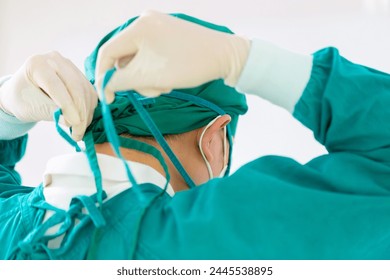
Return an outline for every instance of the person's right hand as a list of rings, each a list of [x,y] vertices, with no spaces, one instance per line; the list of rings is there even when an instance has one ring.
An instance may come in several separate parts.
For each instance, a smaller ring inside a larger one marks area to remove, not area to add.
[[[234,86],[237,82],[248,55],[250,47],[250,40],[234,35],[217,31],[168,15],[157,12],[146,12],[137,19],[119,34],[108,41],[101,47],[98,56],[95,75],[97,88],[100,96],[103,77],[106,71],[116,66],[117,70],[105,88],[106,99],[109,104],[114,100],[114,91],[134,90],[146,96],[155,96],[169,92],[173,89],[194,87],[209,81],[222,78],[227,85]]]
[[[30,57],[18,71],[7,81],[0,87],[0,107],[4,112],[9,114],[24,122],[35,122],[45,120],[49,121],[53,119],[53,113],[60,107],[62,111],[63,119],[65,125],[72,127],[72,137],[77,141],[81,140],[87,127],[90,123],[92,119],[94,110],[97,104],[97,97],[94,88],[77,67],[73,63],[56,52],[51,52],[43,55],[37,55]]]

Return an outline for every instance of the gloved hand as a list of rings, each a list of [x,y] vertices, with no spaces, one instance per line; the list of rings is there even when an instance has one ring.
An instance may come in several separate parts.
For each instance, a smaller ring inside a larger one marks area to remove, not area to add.
[[[175,88],[187,88],[197,86],[206,82],[220,78],[224,79],[227,85],[232,86],[236,84],[247,58],[250,47],[250,40],[234,35],[216,31],[172,16],[153,11],[146,12],[120,33],[105,43],[99,51],[95,74],[97,87],[100,97],[101,93],[102,78],[106,71],[114,66],[118,69],[112,77],[105,90],[107,102],[111,103],[114,98],[114,92],[117,91],[133,89],[146,96],[155,96],[169,92]]]
[[[94,88],[77,67],[73,63],[56,52],[52,52],[42,55],[37,55],[30,57],[18,71],[6,82],[0,87],[0,107],[4,112],[14,116],[21,121],[30,122],[35,122],[45,120],[53,120],[53,114],[58,108],[62,108],[63,120],[65,125],[72,127],[72,137],[77,141],[81,140],[87,127],[91,122],[94,110],[97,104],[97,97]]]

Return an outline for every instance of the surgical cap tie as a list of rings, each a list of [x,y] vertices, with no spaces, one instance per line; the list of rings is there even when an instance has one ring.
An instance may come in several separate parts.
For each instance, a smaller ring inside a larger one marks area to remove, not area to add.
[[[67,211],[53,206],[41,200],[30,205],[35,208],[55,212],[49,218],[38,226],[25,237],[13,250],[8,259],[57,259],[61,252],[69,250],[72,245],[77,233],[84,225],[90,221],[94,224],[95,228],[100,229],[106,225],[106,221],[103,216],[100,209],[96,206],[97,198],[96,194],[89,196],[84,195],[73,197]],[[49,248],[49,242],[62,237],[60,248]],[[58,227],[56,232],[48,234],[50,228]],[[102,194],[103,198],[107,197],[104,191]],[[82,211],[85,207],[85,212]]]
[[[145,143],[141,144],[135,144],[138,140],[126,141],[122,141],[123,137],[119,137],[116,131],[109,106],[106,101],[104,93],[100,102],[101,106],[104,126],[108,141],[111,145],[116,155],[123,163],[129,180],[132,185],[138,185],[126,161],[122,155],[119,148],[121,146],[126,146],[127,148],[141,150],[142,152],[149,153],[159,161],[166,174],[167,183],[164,189],[165,190],[169,181],[170,176],[164,159],[154,147]],[[126,96],[134,107],[156,140],[170,159],[175,167],[181,175],[190,188],[196,187],[195,184],[169,146],[165,139],[152,119],[141,103],[139,95],[131,91],[116,92],[116,94]],[[103,189],[100,169],[98,165],[96,154],[94,147],[94,140],[91,131],[86,133],[84,140],[86,145],[86,152],[90,166],[94,175],[98,199],[98,201],[101,205],[101,193]],[[225,115],[225,111],[213,103],[197,96],[176,91],[170,93],[165,95],[166,97],[179,99],[191,102],[199,106],[207,108],[219,115]],[[66,133],[59,127],[59,118],[61,114],[61,109],[55,112],[54,117],[56,124],[56,128],[60,135],[79,152],[81,150],[77,143]],[[114,67],[106,72],[103,80],[102,89],[103,93],[107,84],[116,70]],[[229,154],[231,155],[232,147],[232,137],[229,125],[227,127],[227,136],[229,143]],[[229,157],[226,175],[229,174],[231,163],[231,156]],[[153,101],[146,101],[150,103]]]

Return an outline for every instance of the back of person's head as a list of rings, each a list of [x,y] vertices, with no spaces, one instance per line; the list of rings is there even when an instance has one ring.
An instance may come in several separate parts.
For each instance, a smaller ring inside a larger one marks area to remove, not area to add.
[[[210,109],[210,104],[215,105],[226,114],[230,115],[229,132],[232,137],[235,133],[239,116],[246,113],[247,109],[247,105],[245,96],[234,89],[224,84],[223,80],[215,80],[194,88],[184,89],[175,89],[173,92],[180,96],[182,94],[195,97],[198,100],[184,99],[172,96],[175,94],[164,94],[156,98],[145,98],[135,93],[135,95],[156,125],[162,135],[178,135],[198,129],[208,124],[220,114],[214,110]],[[116,94],[114,102],[109,106],[117,135],[122,135],[140,137],[148,137],[153,136],[149,126],[145,123],[142,117],[132,104],[126,94]],[[99,50],[101,46],[111,38],[119,33],[138,18],[136,17],[129,20],[125,23],[112,31],[102,39],[85,62],[85,70],[87,77],[93,85],[95,82],[95,68]],[[92,133],[95,144],[107,142],[108,140],[104,125],[102,107],[98,106],[94,114],[93,120],[86,132]],[[228,28],[210,23],[182,14],[173,14],[171,15],[221,32],[232,33]],[[199,104],[199,100],[206,102],[206,106]]]
[[[145,102],[144,106],[156,124],[163,135],[184,133],[201,127],[205,125],[215,118],[218,114],[208,108],[197,105],[190,101],[182,100],[161,95],[160,97],[151,99]],[[245,96],[239,93],[233,88],[226,86],[222,80],[215,80],[197,87],[188,89],[174,89],[176,91],[200,97],[218,106],[233,118],[229,124],[232,135],[235,135],[239,115],[246,113],[247,107]],[[134,110],[129,100],[124,96],[116,96],[116,100],[110,105],[118,134],[126,133],[137,136],[152,136],[151,132],[141,119],[139,114]],[[120,32],[138,18],[136,17],[129,20],[125,23],[112,31],[102,39],[85,62],[85,71],[88,79],[94,84],[95,80],[95,69],[98,52],[101,46],[111,38]],[[102,114],[99,106],[96,111],[92,122],[89,129],[97,132],[95,138],[95,142],[102,142],[106,141],[103,131],[105,131],[101,123]],[[173,16],[199,24],[209,28],[223,32],[232,33],[228,28],[210,23],[182,14],[172,14]]]

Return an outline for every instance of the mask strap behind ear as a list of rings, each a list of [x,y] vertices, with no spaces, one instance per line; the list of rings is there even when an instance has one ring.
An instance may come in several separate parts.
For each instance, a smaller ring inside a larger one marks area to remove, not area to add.
[[[164,97],[173,98],[179,99],[192,102],[197,105],[203,107],[210,109],[216,112],[217,114],[222,115],[226,114],[226,112],[221,108],[215,104],[209,101],[198,96],[197,96],[176,91],[173,91],[168,94],[164,95]],[[229,143],[229,155],[228,163],[225,175],[226,177],[230,172],[231,162],[233,141],[231,133],[230,124],[228,124],[227,127],[227,135]]]
[[[54,119],[57,132],[59,133],[61,137],[62,137],[71,145],[75,148],[78,153],[79,151],[80,153],[81,149],[77,143],[77,142],[73,140],[69,134],[68,134],[60,127],[59,122],[60,117],[62,113],[62,111],[63,110],[59,109],[58,110],[54,112]]]

